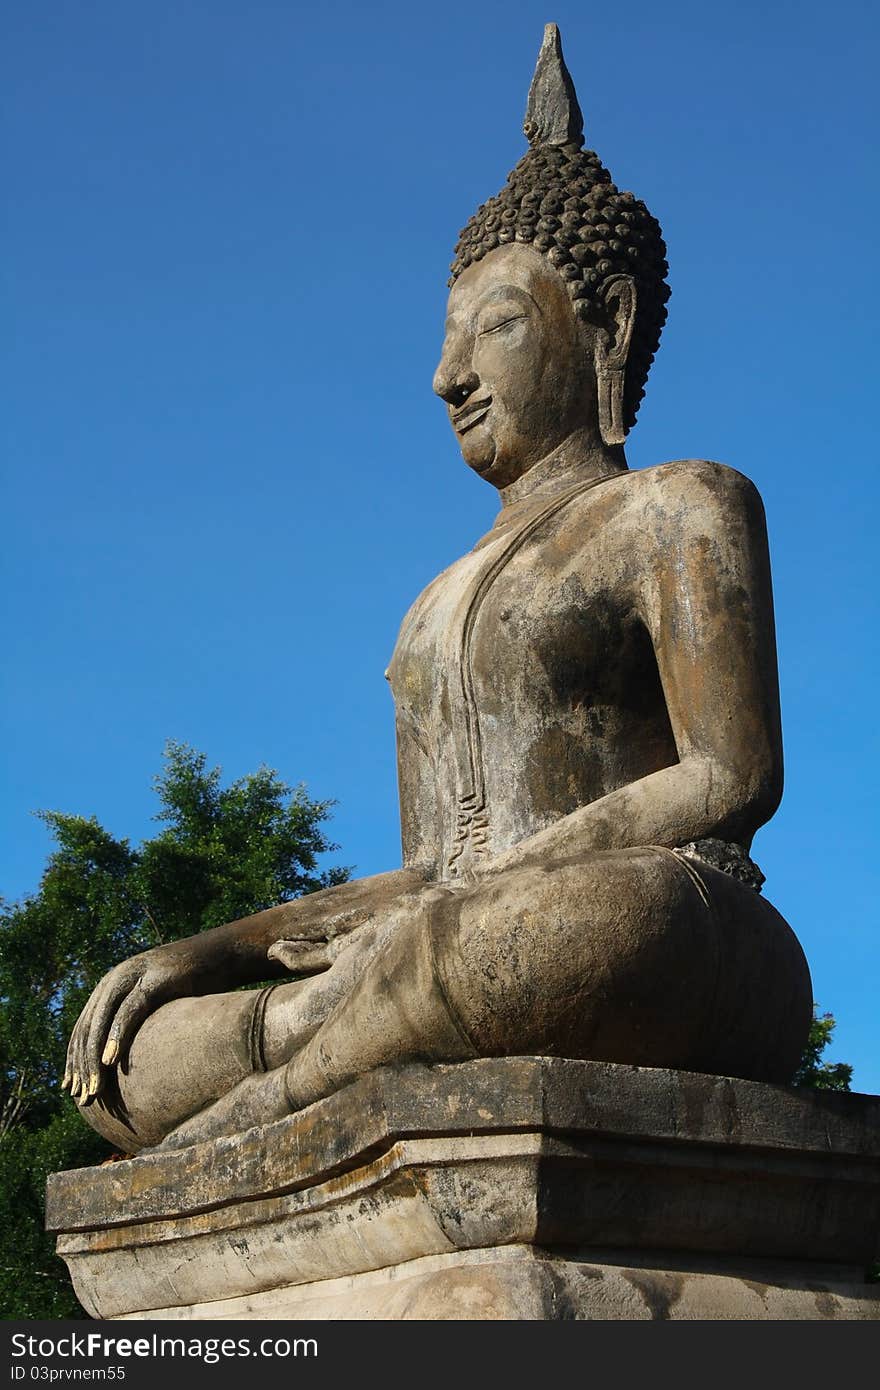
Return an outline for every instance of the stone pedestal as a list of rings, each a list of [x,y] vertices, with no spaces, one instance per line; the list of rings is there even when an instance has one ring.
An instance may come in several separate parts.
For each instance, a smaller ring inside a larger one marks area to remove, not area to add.
[[[880,1285],[865,1283],[865,1270],[878,1256],[880,1221],[880,1098],[801,1091],[720,1077],[561,1059],[508,1057],[446,1066],[383,1069],[296,1116],[227,1139],[50,1177],[47,1216],[84,1308],[99,1318],[484,1319],[859,1319],[880,1317]]]

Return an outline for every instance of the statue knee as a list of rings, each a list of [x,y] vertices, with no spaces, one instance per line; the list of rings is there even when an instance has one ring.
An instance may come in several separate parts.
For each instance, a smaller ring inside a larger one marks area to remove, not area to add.
[[[668,1065],[684,1065],[691,1040],[711,1006],[718,961],[718,942],[709,907],[673,856],[646,849],[595,853],[579,861],[511,871],[465,895],[454,929],[435,933],[434,946],[439,980],[461,1027],[482,1056],[540,1053],[648,1064],[664,1050]],[[659,994],[654,984],[660,973],[670,984]]]
[[[754,890],[707,866],[697,871],[673,852],[656,846],[587,855],[582,860],[516,870],[479,885],[462,897],[456,920],[432,936],[438,978],[453,1015],[480,1055],[549,1054],[787,1081],[803,1046],[810,1017],[810,980],[801,950],[786,923]]]

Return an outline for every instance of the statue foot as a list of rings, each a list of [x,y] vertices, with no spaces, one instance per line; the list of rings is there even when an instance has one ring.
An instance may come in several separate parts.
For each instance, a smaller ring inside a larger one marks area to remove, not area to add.
[[[286,1066],[282,1065],[272,1071],[246,1077],[224,1096],[175,1128],[157,1145],[141,1150],[142,1155],[187,1147],[214,1138],[240,1133],[255,1126],[267,1124],[291,1114],[291,1103],[286,1084]]]

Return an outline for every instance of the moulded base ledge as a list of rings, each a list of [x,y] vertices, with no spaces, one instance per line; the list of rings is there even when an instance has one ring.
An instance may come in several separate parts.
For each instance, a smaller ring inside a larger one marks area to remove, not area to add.
[[[880,1225],[880,1098],[802,1091],[727,1078],[563,1059],[522,1057],[382,1070],[289,1118],[209,1143],[51,1176],[46,1215],[84,1308],[95,1318],[498,1319],[843,1319],[880,1318],[880,1286],[864,1283],[864,1271],[877,1256]]]

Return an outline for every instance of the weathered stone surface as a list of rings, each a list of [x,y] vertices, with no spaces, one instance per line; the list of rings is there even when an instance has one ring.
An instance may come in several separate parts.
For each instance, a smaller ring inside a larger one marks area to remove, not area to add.
[[[641,202],[616,188],[598,156],[582,147],[582,118],[555,25],[548,26],[528,102],[529,149],[498,196],[481,206],[457,246],[443,347],[434,381],[466,463],[499,491],[502,508],[493,529],[424,591],[405,617],[388,672],[396,707],[404,867],[153,950],[118,966],[99,984],[73,1033],[66,1081],[88,1120],[124,1152],[179,1146],[272,1123],[386,1065],[537,1053],[787,1082],[795,1070],[810,1025],[812,993],[807,966],[793,933],[772,906],[751,892],[760,877],[747,855],[754,833],[774,812],[781,792],[782,758],[769,562],[761,499],[744,476],[718,464],[689,458],[630,474],[624,451],[666,313],[665,249],[659,226]],[[271,992],[239,989],[268,978],[278,982]]]
[[[163,1319],[446,1320],[876,1320],[880,1314],[880,1294],[831,1271],[792,1267],[767,1269],[756,1263],[711,1271],[653,1264],[631,1266],[608,1253],[603,1257],[551,1257],[520,1245],[418,1258],[402,1266],[310,1284],[297,1285],[210,1303],[171,1307],[151,1312],[150,1317]]]
[[[52,1177],[47,1216],[85,1307],[95,1316],[211,1316],[420,1317],[441,1294],[451,1317],[583,1316],[875,1316],[876,1296],[858,1278],[877,1250],[880,1225],[880,1100],[869,1097],[813,1094],[723,1078],[557,1059],[516,1058],[381,1071],[295,1116],[239,1137]]]
[[[564,144],[574,143],[580,145],[583,139],[583,121],[573,82],[563,59],[560,34],[556,24],[547,24],[529,93],[523,130],[531,145]]]

